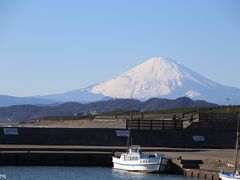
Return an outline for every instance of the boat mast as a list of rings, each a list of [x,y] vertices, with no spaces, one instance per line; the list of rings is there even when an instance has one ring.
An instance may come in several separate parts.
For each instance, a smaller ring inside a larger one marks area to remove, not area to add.
[[[130,129],[132,117],[132,112],[130,115],[130,123],[128,123],[128,133],[127,144],[127,148],[128,150],[131,145],[131,129]]]
[[[239,119],[240,113],[238,113],[237,122],[237,131],[236,144],[235,151],[236,155],[235,153],[235,159],[234,172],[236,172],[238,165],[238,157],[239,143]]]
[[[131,108],[130,119],[130,123],[128,123],[128,131],[127,146],[127,150],[128,150],[132,143],[131,130],[132,117],[133,115],[132,109]],[[130,100],[132,100],[133,94],[135,90],[135,89],[134,87],[132,94],[131,92]]]

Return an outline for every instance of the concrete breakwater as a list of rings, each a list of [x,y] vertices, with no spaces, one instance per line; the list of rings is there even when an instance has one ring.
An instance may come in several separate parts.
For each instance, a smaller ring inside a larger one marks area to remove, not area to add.
[[[202,171],[196,170],[187,170],[189,171],[184,171],[183,175],[187,177],[193,177],[202,179],[215,180],[220,180],[219,176],[217,172]]]
[[[63,151],[61,152],[57,151],[58,152],[43,151],[34,152],[28,151],[17,151],[15,152],[5,152],[0,154],[0,165],[5,166],[9,166],[7,165],[14,166],[102,166],[112,166],[111,158],[114,154],[110,152],[89,152],[91,151],[83,152],[77,152]]]
[[[126,150],[127,135],[128,131],[124,128],[69,128],[25,127],[0,127],[0,165],[40,165],[75,166],[112,166],[111,157],[115,154]],[[224,128],[223,124],[205,122],[199,121],[198,123],[194,123],[186,128],[180,128],[166,129],[165,123],[163,128],[157,129],[151,128],[145,129],[137,123],[137,129],[131,129],[132,143],[140,145],[149,148],[144,148],[144,150],[152,153],[156,152],[166,154],[167,157],[173,161],[172,167],[170,172],[173,174],[182,174],[188,176],[193,176],[202,178],[203,172],[209,174],[215,170],[217,173],[222,167],[226,168],[224,164],[229,160],[231,160],[233,152],[231,148],[235,147],[235,141],[236,135],[232,128]],[[175,161],[180,157],[187,160],[193,160],[197,158],[203,161],[203,165],[199,166],[199,171],[184,171],[185,168],[192,169]],[[156,121],[149,121],[150,127]],[[215,161],[223,163],[215,166]],[[173,123],[174,127],[178,127],[176,123]],[[206,175],[206,178],[213,176]]]
[[[50,145],[68,145],[111,146],[126,146],[127,134],[127,130],[125,129],[92,128],[50,128],[28,127],[0,127],[0,140],[1,144],[15,144]],[[182,130],[131,130],[132,139],[132,143],[148,147],[159,147],[182,148],[233,148],[235,145],[235,132],[231,131],[217,131],[213,130],[211,131],[203,129],[186,129]]]
[[[126,151],[126,147],[118,147],[90,146],[68,146],[60,145],[62,146],[40,145],[0,145],[0,166],[94,166],[105,167],[103,166],[111,167],[113,166],[112,161],[112,157],[121,153],[120,151]],[[164,172],[168,172],[169,166],[165,164],[161,164],[161,170],[164,170]],[[148,148],[149,150],[153,150],[152,148]]]
[[[117,155],[126,150],[126,146],[89,146],[67,145],[22,145],[7,144],[3,145],[0,145],[0,166],[99,166],[104,167],[102,166],[112,167],[112,156]],[[152,153],[158,153],[165,154],[169,159],[170,170],[166,173],[172,174],[176,174],[204,179],[218,179],[218,173],[222,168],[226,168],[226,163],[232,157],[233,149],[201,149],[171,148],[149,147],[142,147],[145,152]],[[197,161],[196,158],[200,158]]]

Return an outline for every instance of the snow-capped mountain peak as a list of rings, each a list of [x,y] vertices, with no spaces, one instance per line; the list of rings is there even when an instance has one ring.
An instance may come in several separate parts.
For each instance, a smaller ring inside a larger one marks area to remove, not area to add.
[[[117,98],[129,98],[131,95],[135,98],[140,98],[144,99],[155,96],[160,95],[158,94],[164,95],[169,94],[174,87],[175,86],[182,86],[181,78],[181,74],[178,69],[176,65],[172,60],[168,59],[155,57],[139,65],[134,68],[111,80],[98,85],[92,88],[91,93],[98,93],[109,96]]]
[[[240,104],[240,89],[228,87],[212,81],[186,67],[169,58],[153,57],[145,62],[116,77],[111,80],[93,86],[56,95],[49,95],[47,98],[53,97],[53,99],[66,101],[68,100],[75,101],[73,100],[82,101],[95,101],[107,98],[129,98],[131,97],[135,99],[145,100],[153,97],[168,98],[174,99],[179,97],[186,96],[195,99],[204,100],[220,104],[226,104],[226,98],[231,99],[231,104]]]
[[[147,99],[153,97],[157,97],[170,95],[176,88],[181,88],[186,80],[190,81],[194,81],[199,84],[207,84],[202,82],[206,81],[199,75],[197,76],[192,74],[190,70],[179,64],[172,59],[159,57],[154,57],[117,77],[111,80],[98,85],[93,87],[91,90],[92,93],[101,94],[112,97],[119,98],[128,98],[131,96],[135,98],[143,99]],[[186,92],[181,95],[184,95],[188,92]]]

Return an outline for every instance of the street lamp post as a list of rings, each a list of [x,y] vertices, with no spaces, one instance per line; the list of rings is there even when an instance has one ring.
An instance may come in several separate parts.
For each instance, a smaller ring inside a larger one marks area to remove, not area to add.
[[[227,104],[227,114],[229,111],[229,105],[230,99],[228,98],[226,98]]]

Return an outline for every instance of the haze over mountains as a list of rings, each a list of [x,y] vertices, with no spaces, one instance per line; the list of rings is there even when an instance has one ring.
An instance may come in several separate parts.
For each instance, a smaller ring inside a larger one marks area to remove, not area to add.
[[[221,104],[240,104],[240,89],[232,87],[225,86],[210,80],[171,59],[158,57],[154,57],[149,60],[110,80],[99,84],[76,90],[74,90],[59,94],[55,94],[44,96],[29,97],[25,98],[11,97],[0,96],[0,106],[6,106],[20,104],[47,104],[60,103],[72,101],[77,102],[92,102],[102,100],[107,100],[113,98],[132,98],[140,100],[146,100],[152,98],[165,98],[174,99],[185,96],[195,100],[203,100],[214,103]],[[226,101],[226,99],[230,99],[230,101]]]
[[[0,95],[0,107],[16,105],[25,104],[43,105],[46,105],[59,103],[58,101],[49,99],[42,98],[30,97],[17,97],[4,95]]]
[[[153,98],[143,102],[138,100],[132,99],[113,99],[105,101],[101,101],[84,104],[74,102],[70,102],[59,105],[53,106],[46,106],[24,105],[19,105],[7,107],[0,107],[0,122],[26,121],[32,119],[50,116],[74,116],[77,114],[85,113],[89,113],[94,111],[99,112],[113,111],[132,110],[161,110],[165,109],[186,108],[190,108],[213,107],[217,107],[217,105],[203,101],[194,101],[186,97],[182,97],[174,100],[165,99]]]
[[[171,59],[158,57],[154,57],[149,60],[110,80],[100,84],[77,90],[71,91],[61,94],[43,96],[43,98],[53,99],[59,101],[96,101],[111,97],[112,98],[131,98],[142,100],[146,100],[153,97],[174,99],[180,97],[185,96],[195,100],[203,100],[219,104],[223,104],[230,103],[225,100],[230,98],[231,104],[240,104],[240,89],[226,86],[220,84],[210,80]]]

